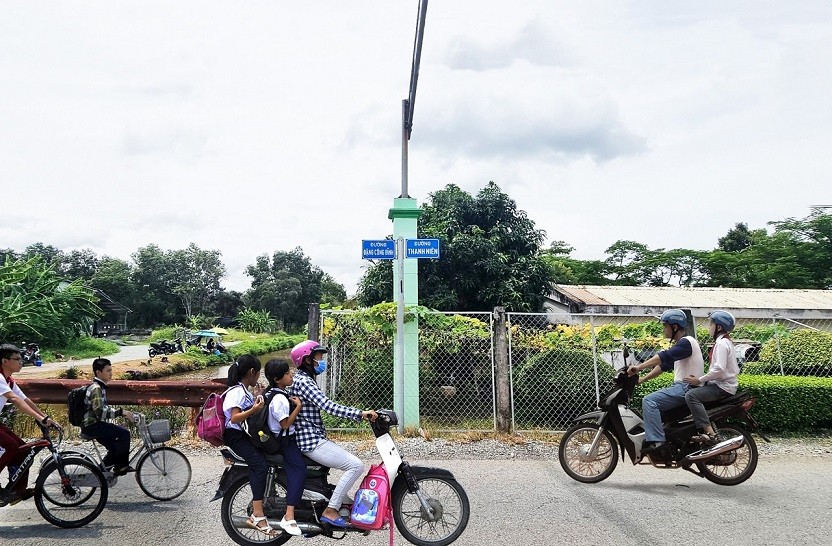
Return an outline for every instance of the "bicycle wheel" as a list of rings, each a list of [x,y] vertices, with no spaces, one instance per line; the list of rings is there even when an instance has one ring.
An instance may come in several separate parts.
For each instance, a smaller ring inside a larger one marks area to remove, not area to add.
[[[84,526],[97,518],[106,504],[108,496],[108,488],[106,480],[98,468],[85,459],[76,457],[60,458],[65,479],[61,477],[61,471],[54,460],[44,464],[39,473],[36,484],[35,501],[37,509],[44,519],[54,525],[64,528],[74,528]]]
[[[142,491],[151,498],[164,501],[171,500],[179,496],[188,488],[191,478],[191,466],[186,456],[176,449],[165,446],[152,449],[144,454],[138,461],[136,469],[136,480]]]

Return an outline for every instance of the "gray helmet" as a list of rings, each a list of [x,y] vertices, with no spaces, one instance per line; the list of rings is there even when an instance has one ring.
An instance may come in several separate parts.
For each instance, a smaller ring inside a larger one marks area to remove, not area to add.
[[[682,328],[686,328],[687,319],[685,313],[680,309],[672,309],[664,312],[659,319],[662,323],[675,324]]]
[[[735,328],[735,319],[731,313],[721,310],[710,312],[709,316],[709,320],[721,327],[726,333],[730,333]]]

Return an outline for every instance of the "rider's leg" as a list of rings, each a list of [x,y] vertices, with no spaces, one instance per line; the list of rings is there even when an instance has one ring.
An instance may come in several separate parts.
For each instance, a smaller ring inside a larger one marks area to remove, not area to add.
[[[694,422],[698,429],[703,431],[710,436],[714,434],[704,403],[717,400],[730,395],[715,384],[709,384],[711,383],[689,390],[685,396],[685,399],[694,419]]]
[[[21,465],[30,451],[27,449],[20,450],[19,447],[26,443],[6,426],[0,424],[0,449],[4,450],[0,456],[0,471],[8,465]],[[14,491],[19,492],[23,491],[27,488],[29,471],[27,469],[14,489]],[[9,476],[11,480],[11,473]]]
[[[268,465],[261,451],[252,444],[247,434],[241,430],[232,428],[226,428],[223,435],[224,443],[247,462],[249,473],[249,483],[252,493],[252,516],[256,518],[264,518],[263,505],[263,500],[265,493],[268,470]],[[261,529],[271,529],[265,520],[253,525]]]
[[[94,438],[108,450],[101,462],[107,467],[112,466],[117,469],[126,468],[129,464],[130,438],[130,432],[124,427],[107,422],[100,421],[82,428],[82,432],[86,435]]]
[[[351,487],[361,476],[364,470],[363,463],[354,455],[348,452],[330,440],[322,440],[313,451],[305,453],[306,456],[318,463],[331,468],[337,468],[344,471],[323,514],[326,518],[335,519],[340,517],[339,510],[346,495]]]
[[[287,480],[286,513],[284,519],[286,521],[295,520],[295,507],[300,504],[306,478],[306,465],[303,459],[303,456],[298,447],[294,436],[289,436],[285,438],[283,449],[283,456],[286,470]],[[290,534],[299,533],[296,523],[291,530],[284,527]]]
[[[643,411],[645,434],[645,442],[662,443],[665,441],[665,436],[662,421],[661,412],[669,410],[685,404],[685,393],[688,389],[687,385],[683,383],[675,383],[668,387],[649,394],[643,399],[642,407]]]

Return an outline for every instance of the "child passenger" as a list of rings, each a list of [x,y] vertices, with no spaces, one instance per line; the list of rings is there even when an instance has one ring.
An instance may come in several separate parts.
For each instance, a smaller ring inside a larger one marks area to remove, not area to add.
[[[278,525],[287,533],[293,536],[300,536],[301,532],[295,520],[294,507],[300,503],[306,478],[306,465],[296,441],[294,423],[301,409],[301,400],[295,396],[290,396],[285,392],[286,388],[292,384],[295,370],[289,366],[288,361],[281,359],[273,359],[266,362],[265,373],[270,388],[279,391],[272,397],[269,409],[268,425],[274,436],[281,439],[282,452],[285,464],[287,478],[286,513]]]

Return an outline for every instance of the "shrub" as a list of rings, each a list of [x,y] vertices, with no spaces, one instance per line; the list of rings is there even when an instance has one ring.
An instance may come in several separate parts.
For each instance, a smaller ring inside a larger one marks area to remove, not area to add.
[[[595,371],[591,352],[573,349],[549,349],[536,355],[520,365],[515,375],[515,401],[516,419],[534,427],[566,428],[577,414],[596,409],[595,388]],[[602,391],[610,384],[615,372],[610,365],[598,359],[598,381]],[[584,399],[576,399],[575,393],[587,393],[592,395]]]
[[[770,338],[761,349],[758,363],[750,363],[744,366],[744,374],[781,374],[781,357],[784,375],[805,375],[827,376],[832,375],[832,334],[821,331],[805,329],[793,331],[789,336]]]

